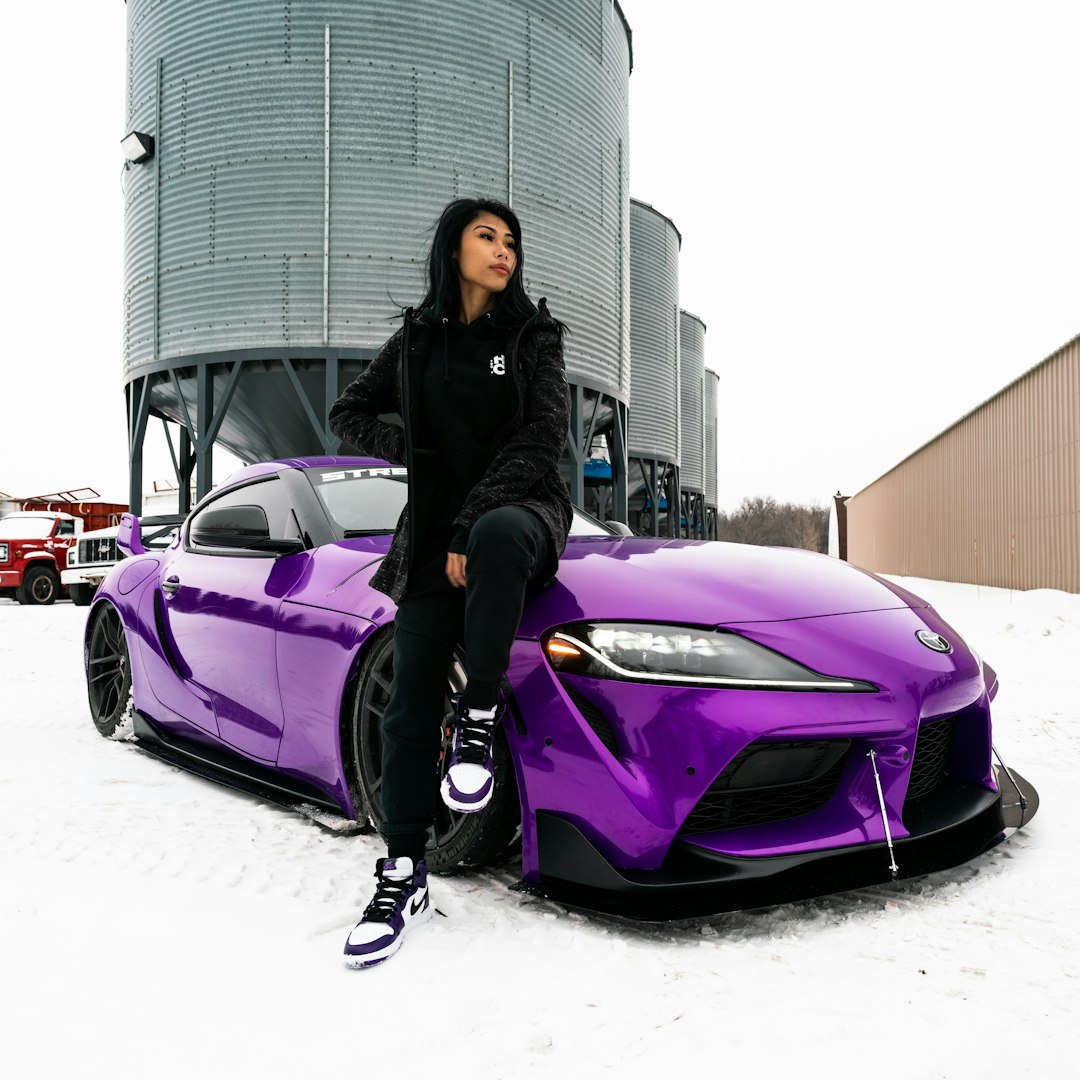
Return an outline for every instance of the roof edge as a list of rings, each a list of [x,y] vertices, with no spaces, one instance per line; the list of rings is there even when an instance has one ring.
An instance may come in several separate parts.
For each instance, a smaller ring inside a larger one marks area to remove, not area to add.
[[[982,402],[971,409],[930,439],[921,444],[914,450],[882,474],[848,498],[854,498],[887,477],[912,458],[940,439],[1037,370],[1074,345],[1080,343],[1080,332],[1072,338],[1030,367]]]

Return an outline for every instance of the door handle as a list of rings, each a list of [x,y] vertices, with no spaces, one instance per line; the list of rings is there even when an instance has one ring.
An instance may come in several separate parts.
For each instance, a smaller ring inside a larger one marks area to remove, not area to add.
[[[179,591],[180,585],[178,577],[174,575],[162,582],[161,587],[163,592],[170,596],[174,595]]]

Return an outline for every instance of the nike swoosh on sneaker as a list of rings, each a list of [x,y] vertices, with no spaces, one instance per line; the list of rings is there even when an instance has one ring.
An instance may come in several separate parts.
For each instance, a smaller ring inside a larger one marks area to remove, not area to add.
[[[414,898],[411,902],[409,912],[410,917],[416,915],[423,906],[426,894],[418,900]]]

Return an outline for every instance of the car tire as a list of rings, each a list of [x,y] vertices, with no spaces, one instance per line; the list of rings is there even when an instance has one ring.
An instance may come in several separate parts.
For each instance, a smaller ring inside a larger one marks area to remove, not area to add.
[[[127,640],[120,616],[113,604],[103,603],[94,614],[85,638],[84,658],[91,715],[96,728],[102,736],[116,740],[132,738],[134,707]]]
[[[495,782],[491,802],[480,812],[464,814],[449,809],[435,791],[435,824],[429,832],[426,856],[428,869],[445,874],[500,862],[512,853],[520,833],[520,807],[515,775],[505,734],[499,729],[493,747]],[[377,830],[383,822],[381,799],[381,720],[392,684],[394,627],[380,631],[368,647],[355,683],[348,712],[352,770],[362,805],[358,812],[366,815]],[[450,696],[463,690],[466,680],[461,659],[458,655],[447,675],[447,694],[444,704],[444,731],[438,772],[433,771],[432,783],[437,789],[449,758],[450,741],[444,733],[453,713]]]
[[[60,582],[56,572],[46,567],[30,567],[24,576],[23,583],[18,589],[16,595],[19,603],[29,606],[47,606],[53,604],[58,596],[60,588]]]
[[[76,606],[84,607],[90,605],[96,592],[96,586],[88,583],[73,583],[68,586],[68,590],[72,603]]]

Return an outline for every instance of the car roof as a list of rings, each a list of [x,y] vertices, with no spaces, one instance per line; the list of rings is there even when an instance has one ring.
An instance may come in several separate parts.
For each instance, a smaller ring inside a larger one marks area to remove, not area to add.
[[[235,483],[278,472],[286,468],[304,469],[334,467],[352,468],[388,465],[382,459],[354,456],[344,456],[314,455],[310,456],[277,459],[255,463],[244,467],[230,475],[221,487],[230,486]]]

